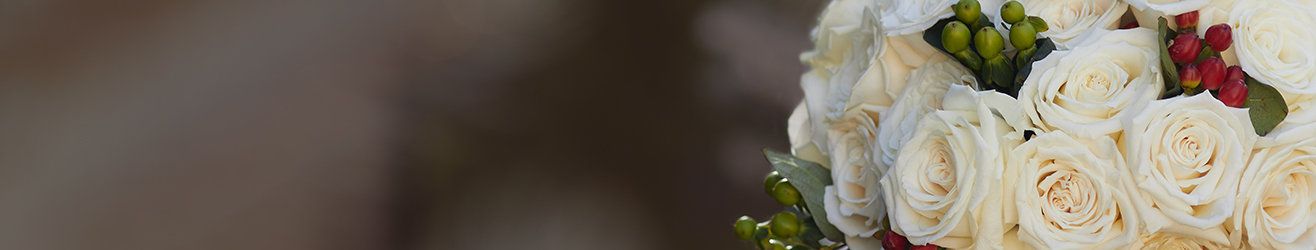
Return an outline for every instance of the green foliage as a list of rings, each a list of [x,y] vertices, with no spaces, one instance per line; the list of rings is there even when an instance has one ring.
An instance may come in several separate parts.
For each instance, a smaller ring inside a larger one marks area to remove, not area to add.
[[[1249,110],[1249,116],[1257,134],[1263,136],[1267,134],[1275,128],[1287,116],[1288,108],[1281,94],[1274,88],[1249,77],[1244,78],[1248,89],[1248,96],[1245,105]]]
[[[813,222],[817,225],[820,232],[829,240],[840,242],[844,240],[843,234],[826,219],[826,212],[823,202],[824,188],[833,182],[829,171],[818,164],[800,159],[788,153],[779,152],[768,149],[763,149],[764,154],[775,170],[788,180],[799,192]]]

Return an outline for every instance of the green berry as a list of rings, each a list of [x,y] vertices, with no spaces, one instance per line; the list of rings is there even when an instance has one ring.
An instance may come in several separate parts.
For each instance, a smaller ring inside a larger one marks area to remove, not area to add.
[[[738,237],[743,240],[749,240],[753,238],[756,229],[757,223],[754,219],[748,216],[743,216],[735,221],[734,226],[735,231]]]
[[[982,58],[987,59],[995,58],[1000,55],[1003,48],[1003,37],[992,27],[984,27],[979,30],[975,36],[974,41],[977,50]]]
[[[1000,14],[1003,20],[1007,23],[1012,24],[1016,24],[1020,22],[1025,20],[1026,17],[1023,5],[1020,2],[1011,0],[1002,5]]]
[[[767,241],[769,243],[762,249],[769,250],[786,250],[786,246],[785,242],[776,239],[772,239]]]
[[[1010,37],[1012,45],[1017,49],[1025,49],[1032,48],[1036,40],[1037,33],[1033,26],[1028,22],[1019,22],[1012,26],[1010,30]]]
[[[775,192],[772,191],[776,184],[784,179],[777,171],[772,171],[767,174],[764,179],[764,189],[767,194],[771,195]]]
[[[957,21],[953,21],[945,25],[941,34],[942,44],[945,49],[951,53],[959,52],[967,49],[969,45],[972,36],[968,28],[964,23]]]
[[[780,212],[773,216],[770,223],[770,230],[775,237],[782,238],[791,238],[796,236],[800,231],[800,223],[795,214],[790,212]]]
[[[981,15],[980,3],[976,0],[960,0],[958,3],[953,5],[952,8],[954,11],[957,19],[967,24],[977,24]]]
[[[786,180],[782,180],[773,187],[772,194],[773,198],[781,205],[790,206],[797,204],[802,198],[800,192],[791,184]]]

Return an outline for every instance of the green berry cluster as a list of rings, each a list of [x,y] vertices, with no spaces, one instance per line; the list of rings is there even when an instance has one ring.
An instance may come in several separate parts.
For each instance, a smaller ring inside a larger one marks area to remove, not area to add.
[[[983,79],[989,83],[988,87],[999,88],[1013,87],[1013,79],[1015,71],[1031,61],[1032,56],[1036,53],[1037,33],[1046,31],[1048,27],[1042,18],[1034,16],[1026,16],[1023,5],[1016,1],[1010,1],[1002,5],[1000,15],[1009,26],[1010,43],[1017,51],[1012,57],[1004,53],[1004,36],[983,19],[979,3],[975,0],[961,0],[952,6],[956,19],[946,24],[941,31],[942,47],[964,65],[978,73]]]
[[[759,222],[749,216],[742,216],[735,221],[733,225],[736,234],[740,239],[753,242],[759,249],[768,250],[833,250],[840,247],[839,243],[831,245],[819,245],[818,240],[822,237],[816,226],[807,218],[800,218],[804,214],[800,212],[806,210],[801,193],[785,178],[774,170],[764,178],[764,191],[778,203],[788,207],[787,211],[783,211],[775,214],[765,221]]]

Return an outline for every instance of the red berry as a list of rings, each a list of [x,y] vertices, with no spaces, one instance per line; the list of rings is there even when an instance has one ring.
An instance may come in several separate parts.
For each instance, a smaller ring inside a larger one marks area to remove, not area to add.
[[[1168,49],[1169,54],[1173,62],[1181,64],[1189,63],[1195,60],[1198,56],[1202,48],[1200,39],[1198,39],[1194,33],[1183,33],[1174,38],[1173,42]]]
[[[1236,65],[1228,67],[1226,72],[1225,81],[1237,80],[1241,80],[1245,78],[1245,75],[1240,66]]]
[[[1197,67],[1201,74],[1201,82],[1205,89],[1215,90],[1219,89],[1224,81],[1226,73],[1226,66],[1222,59],[1218,57],[1210,57],[1201,62]]]
[[[1201,82],[1201,75],[1196,65],[1192,64],[1187,64],[1180,68],[1179,72],[1179,76],[1181,85],[1185,88],[1196,88]]]
[[[1223,51],[1229,48],[1232,42],[1231,26],[1223,23],[1221,24],[1217,24],[1209,27],[1205,34],[1205,42],[1216,51]]]
[[[938,248],[938,246],[931,244],[927,244],[929,245],[921,245],[913,246],[908,250],[937,250]]]
[[[1241,108],[1245,103],[1248,93],[1247,87],[1245,85],[1243,80],[1232,80],[1224,84],[1218,93],[1217,98],[1223,103],[1228,106],[1237,108]]]
[[[1177,15],[1174,18],[1176,23],[1180,30],[1188,30],[1195,29],[1199,18],[1199,11],[1193,11]]]
[[[1124,23],[1119,26],[1119,29],[1131,29],[1140,27],[1136,20],[1134,21],[1129,21]]]
[[[887,230],[882,243],[883,248],[887,250],[904,250],[910,247],[910,243],[909,243],[907,238],[898,234],[891,230]]]

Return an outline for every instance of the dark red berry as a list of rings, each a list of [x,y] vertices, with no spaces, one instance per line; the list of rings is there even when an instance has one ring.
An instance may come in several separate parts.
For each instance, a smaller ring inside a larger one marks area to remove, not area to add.
[[[1205,41],[1210,47],[1216,51],[1224,51],[1230,47],[1232,40],[1231,27],[1228,25],[1223,23],[1211,26],[1205,33]]]
[[[1190,89],[1198,87],[1201,82],[1201,76],[1200,72],[1195,64],[1186,64],[1180,68],[1179,73],[1180,82],[1182,87]]]
[[[1174,18],[1176,23],[1180,30],[1191,30],[1196,28],[1198,22],[1199,16],[1199,11],[1194,11],[1176,15]]]
[[[1244,106],[1248,93],[1247,88],[1243,80],[1233,80],[1225,83],[1221,88],[1217,97],[1221,102],[1230,107],[1241,108]]]
[[[1245,75],[1240,66],[1236,65],[1228,67],[1226,72],[1225,81],[1237,80],[1241,80],[1245,78]]]
[[[905,250],[909,248],[910,244],[907,238],[898,234],[891,230],[887,230],[882,241],[882,245],[884,249],[889,250]]]
[[[1192,62],[1197,58],[1202,48],[1200,39],[1198,39],[1194,33],[1183,33],[1174,38],[1173,42],[1168,49],[1169,54],[1172,60],[1176,63],[1183,64]]]
[[[1218,57],[1210,57],[1201,62],[1197,67],[1201,74],[1201,82],[1205,89],[1215,90],[1219,89],[1224,81],[1227,69],[1223,60]]]

